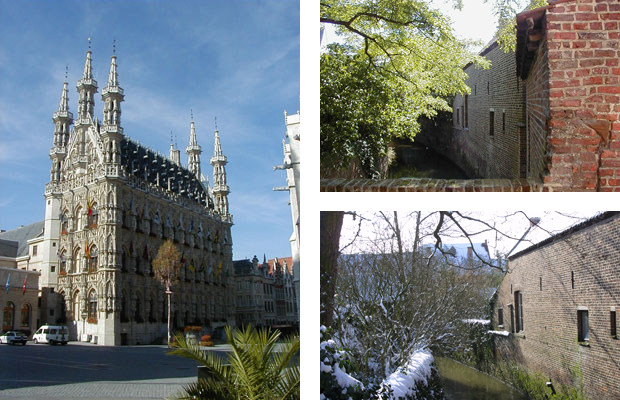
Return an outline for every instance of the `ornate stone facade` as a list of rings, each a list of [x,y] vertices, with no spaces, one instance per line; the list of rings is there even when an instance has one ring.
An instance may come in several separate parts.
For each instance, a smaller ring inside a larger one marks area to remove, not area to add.
[[[56,275],[50,273],[50,279],[57,279],[57,291],[63,298],[66,323],[70,329],[72,340],[87,340],[105,345],[140,344],[164,341],[166,336],[167,306],[164,290],[153,274],[152,263],[161,244],[168,239],[173,240],[182,254],[182,267],[179,283],[172,288],[172,324],[179,329],[190,324],[216,329],[227,324],[234,325],[234,293],[232,261],[231,216],[228,209],[225,163],[217,131],[214,149],[214,181],[219,185],[212,190],[200,173],[200,148],[197,144],[193,120],[190,129],[190,143],[187,149],[190,160],[190,170],[181,166],[178,160],[171,160],[131,140],[123,134],[121,123],[121,103],[124,99],[123,89],[118,85],[116,55],[112,56],[108,83],[101,93],[104,104],[102,123],[94,117],[94,96],[97,91],[97,82],[92,77],[91,50],[87,54],[83,77],[78,82],[78,115],[75,122],[68,106],[67,81],[64,85],[59,107],[53,118],[55,124],[54,139],[50,155],[52,162],[50,181],[46,186],[46,228],[50,226],[48,234],[59,238]]]

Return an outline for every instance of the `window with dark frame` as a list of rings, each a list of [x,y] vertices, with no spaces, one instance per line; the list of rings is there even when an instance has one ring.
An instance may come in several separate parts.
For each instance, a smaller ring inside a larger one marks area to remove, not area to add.
[[[616,318],[616,312],[614,311],[610,311],[610,334],[613,338],[617,338]]]
[[[495,111],[491,110],[489,116],[489,124],[490,122],[489,130],[489,134],[490,136],[494,136],[494,112]]]
[[[464,110],[464,118],[463,116],[464,122],[464,127],[467,128],[468,128],[468,96],[466,93],[465,97]]]
[[[503,308],[499,308],[498,311],[498,324],[501,328],[502,327],[504,323],[503,322]]]
[[[581,342],[589,341],[589,331],[588,310],[578,310],[578,341]]]
[[[502,115],[502,133],[506,133],[506,114],[505,110],[503,110]]]
[[[523,332],[523,312],[522,295],[522,291],[515,291],[514,295],[515,313],[515,328],[516,332]]]

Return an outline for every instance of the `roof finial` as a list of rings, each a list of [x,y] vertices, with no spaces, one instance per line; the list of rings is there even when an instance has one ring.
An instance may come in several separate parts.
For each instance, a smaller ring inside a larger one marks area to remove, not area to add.
[[[114,37],[113,42],[113,55],[117,54],[116,53],[116,41]]]
[[[66,65],[65,74],[65,83],[68,79],[68,64]]]
[[[170,134],[170,143],[172,146],[173,142],[173,133],[171,129]]]
[[[191,120],[193,123],[193,111],[190,107]]]
[[[217,118],[215,115],[214,120],[215,129],[216,131],[218,130],[217,125]]]
[[[91,39],[89,35],[88,40],[88,48],[90,52],[91,50]]]

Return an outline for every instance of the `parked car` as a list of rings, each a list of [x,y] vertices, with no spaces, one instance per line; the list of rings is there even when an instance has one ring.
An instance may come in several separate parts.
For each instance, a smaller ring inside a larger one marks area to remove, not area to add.
[[[3,343],[13,345],[17,343],[20,343],[25,346],[28,339],[25,335],[20,332],[14,331],[8,331],[1,335],[0,336],[0,343]]]
[[[53,345],[59,343],[63,345],[67,344],[69,337],[68,327],[64,326],[44,325],[37,330],[33,336],[33,340],[35,344],[42,343],[48,343]]]

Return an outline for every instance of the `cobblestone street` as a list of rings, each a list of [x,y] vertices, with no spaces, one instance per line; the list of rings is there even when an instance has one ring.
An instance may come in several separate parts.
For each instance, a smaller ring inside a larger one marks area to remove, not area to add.
[[[70,342],[67,346],[36,345],[30,342],[25,346],[0,345],[0,399],[129,399],[163,399],[179,392],[183,385],[196,380],[196,362],[176,356],[166,356],[167,348],[163,346],[105,347]]]

